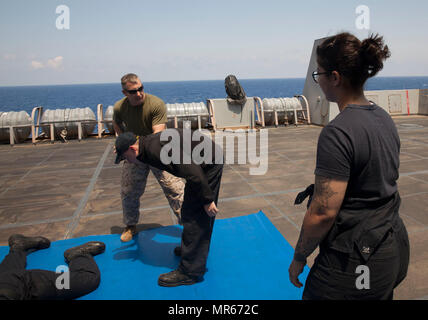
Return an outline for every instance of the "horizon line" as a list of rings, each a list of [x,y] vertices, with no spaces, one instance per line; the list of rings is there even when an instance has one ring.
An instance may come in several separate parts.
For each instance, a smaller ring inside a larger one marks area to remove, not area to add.
[[[26,87],[51,86],[62,86],[85,85],[93,85],[116,84],[120,84],[120,80],[116,82],[102,82],[80,83],[71,83],[65,84],[67,83],[53,84],[33,84],[11,85],[0,85],[0,88]],[[142,81],[142,83],[161,83],[182,82],[193,82],[216,81],[224,81],[224,79],[200,79],[198,80],[168,80],[146,81]],[[307,79],[304,77],[291,77],[287,78],[244,78],[238,79],[239,81],[256,80],[278,80]],[[405,76],[377,76],[373,78],[423,78],[428,77],[428,75],[422,76],[414,76],[409,75]]]

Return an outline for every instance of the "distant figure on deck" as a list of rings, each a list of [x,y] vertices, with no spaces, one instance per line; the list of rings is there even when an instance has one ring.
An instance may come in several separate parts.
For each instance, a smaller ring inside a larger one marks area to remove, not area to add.
[[[115,103],[113,114],[113,126],[117,136],[125,132],[131,132],[138,136],[144,136],[159,132],[166,129],[167,116],[167,112],[165,104],[161,99],[155,96],[144,92],[144,87],[137,75],[130,73],[121,78],[122,92],[126,96]],[[126,227],[121,236],[121,240],[124,242],[130,241],[136,233],[136,226],[139,220],[140,198],[144,193],[149,172],[151,171],[160,184],[172,210],[180,224],[180,211],[183,200],[184,182],[168,173],[144,163],[132,163],[124,161],[122,170],[121,183],[121,196],[123,212],[123,220]]]
[[[199,143],[192,139],[193,134],[185,135],[190,139],[185,139],[183,132],[191,129],[168,129],[162,133],[172,136],[171,142],[161,141],[162,132],[138,138],[129,132],[119,136],[116,141],[117,161],[125,159],[132,164],[142,162],[160,170],[164,170],[175,176],[186,179],[184,194],[184,200],[181,211],[181,216],[183,227],[181,247],[175,248],[174,253],[181,258],[178,269],[161,275],[158,280],[159,285],[169,287],[193,284],[201,280],[206,271],[206,265],[215,218],[218,211],[217,204],[223,167],[223,162],[216,164],[216,155],[223,154],[221,149],[208,137],[203,138],[204,146],[211,150],[203,154],[201,164],[195,164],[195,160],[192,155]],[[172,157],[177,156],[174,161],[165,161],[164,157],[168,153],[162,153],[162,148],[168,144],[172,144]],[[190,161],[185,161],[186,156]],[[198,147],[198,152],[202,150]]]
[[[409,260],[409,241],[405,226],[399,215],[400,199],[397,187],[399,168],[400,138],[392,118],[385,110],[369,101],[364,94],[364,85],[367,79],[376,75],[383,67],[383,61],[389,57],[390,53],[381,36],[373,35],[362,41],[348,33],[340,33],[325,40],[316,48],[318,68],[312,74],[314,82],[319,84],[327,99],[338,104],[340,114],[321,130],[318,143],[313,196],[303,221],[299,239],[296,245],[294,258],[289,268],[289,280],[297,287],[303,286],[298,279],[306,263],[306,259],[319,245],[320,251],[306,281],[302,299],[354,300],[365,299],[384,300],[393,298],[393,289],[406,277]]]
[[[26,237],[22,235],[16,234],[9,237],[9,252],[0,265],[0,300],[65,300],[78,298],[93,291],[99,286],[100,280],[100,272],[93,256],[97,255],[105,251],[105,244],[97,241],[92,241],[65,251],[64,256],[69,268],[69,284],[62,286],[57,286],[58,277],[62,274],[46,270],[26,270],[26,258],[28,253],[47,248],[50,246],[50,241],[43,237]]]

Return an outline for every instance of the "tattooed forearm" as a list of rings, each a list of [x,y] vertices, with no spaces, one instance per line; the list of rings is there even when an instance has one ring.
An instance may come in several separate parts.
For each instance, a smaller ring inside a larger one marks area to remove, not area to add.
[[[337,196],[339,192],[335,191],[332,185],[332,180],[321,176],[315,176],[315,185],[313,198],[310,206],[305,216],[299,238],[295,250],[295,254],[294,258],[296,261],[305,262],[307,257],[314,251],[327,233],[331,227],[334,221],[335,214],[331,214],[332,211],[337,214]]]
[[[315,176],[315,182],[314,193],[312,201],[313,207],[311,211],[315,210],[318,214],[324,214],[329,207],[329,203],[330,199],[338,193],[333,190],[331,186],[331,179],[325,177],[319,176]]]

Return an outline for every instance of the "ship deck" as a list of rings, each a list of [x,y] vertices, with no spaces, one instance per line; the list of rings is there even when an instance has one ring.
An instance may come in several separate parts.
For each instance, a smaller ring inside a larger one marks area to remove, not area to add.
[[[7,144],[0,144],[0,245],[7,245],[8,236],[15,233],[46,236],[52,241],[93,235],[118,234],[123,230],[120,190],[121,165],[114,165],[113,136],[100,138],[88,138],[81,141],[73,140],[63,143],[57,141],[53,144],[46,142],[17,144],[13,147]],[[322,127],[301,125],[273,128],[269,128],[269,166],[265,176],[250,175],[249,169],[252,165],[225,164],[220,194],[218,219],[242,216],[262,210],[289,243],[294,247],[297,241],[305,212],[305,204],[294,206],[294,199],[297,193],[313,182],[317,139]],[[428,299],[428,117],[424,116],[394,117],[402,143],[400,162],[400,177],[398,183],[402,201],[400,214],[408,230],[411,248],[410,264],[407,278],[395,291],[394,299]],[[150,173],[145,193],[141,200],[139,231],[151,228],[177,224],[176,220],[154,176]],[[307,262],[311,266],[315,256],[315,252]],[[284,276],[289,277],[285,270]]]

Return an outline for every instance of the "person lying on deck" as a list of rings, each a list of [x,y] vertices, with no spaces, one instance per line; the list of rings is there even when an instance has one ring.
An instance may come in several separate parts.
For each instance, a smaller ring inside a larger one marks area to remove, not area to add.
[[[26,259],[28,254],[37,250],[50,248],[50,240],[44,237],[27,237],[20,234],[14,234],[8,238],[9,248],[9,252],[0,264],[0,300],[66,300],[78,298],[95,290],[99,286],[100,280],[100,272],[93,256],[97,255],[105,251],[105,244],[98,241],[91,241],[84,244],[69,249],[64,252],[64,256],[65,260],[68,264],[68,276],[61,278],[64,274],[46,270],[26,270]]]

